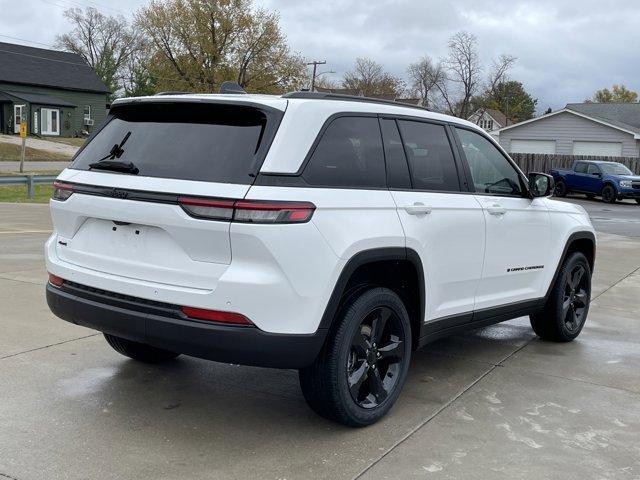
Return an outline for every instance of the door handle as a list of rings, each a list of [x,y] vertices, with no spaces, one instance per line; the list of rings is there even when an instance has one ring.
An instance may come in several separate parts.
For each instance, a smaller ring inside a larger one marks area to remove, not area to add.
[[[411,215],[419,215],[430,214],[432,210],[432,207],[424,204],[420,202],[416,202],[412,205],[404,206],[406,212]]]
[[[495,203],[497,204],[490,205],[486,207],[487,211],[492,215],[499,216],[504,215],[506,212],[506,207],[505,209],[502,205]]]

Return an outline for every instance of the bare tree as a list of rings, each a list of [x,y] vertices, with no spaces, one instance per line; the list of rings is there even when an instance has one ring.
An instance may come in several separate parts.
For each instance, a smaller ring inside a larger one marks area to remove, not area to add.
[[[449,39],[449,53],[445,63],[448,73],[448,80],[455,85],[459,95],[456,100],[452,99],[451,89],[446,84],[439,85],[439,89],[450,113],[466,119],[471,113],[471,99],[478,91],[480,86],[481,68],[477,46],[477,40],[475,36],[467,32],[458,32]]]
[[[371,59],[365,58],[357,58],[353,70],[349,71],[345,73],[342,82],[344,87],[357,90],[364,96],[387,95],[399,96],[404,89],[404,82],[399,78],[385,71],[382,65]]]
[[[411,87],[416,91],[425,107],[429,107],[432,101],[433,92],[437,90],[438,85],[444,83],[446,76],[442,62],[434,63],[432,59],[428,56],[424,56],[421,60],[410,65],[408,69],[408,75],[411,83]]]
[[[486,92],[495,96],[499,86],[509,80],[508,77],[508,72],[513,66],[516,60],[516,57],[509,55],[503,54],[496,60],[494,60],[487,82]]]
[[[73,8],[65,11],[65,17],[72,23],[73,27],[69,33],[57,36],[55,47],[78,54],[93,68],[113,94],[122,88],[122,79],[125,74],[124,70],[129,59],[139,48],[139,38],[125,19],[121,16],[106,16],[93,7],[88,7],[83,10],[79,8]]]

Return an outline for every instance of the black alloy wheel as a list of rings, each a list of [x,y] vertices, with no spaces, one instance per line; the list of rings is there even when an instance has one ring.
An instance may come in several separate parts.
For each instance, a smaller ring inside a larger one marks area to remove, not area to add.
[[[581,333],[587,318],[591,297],[591,265],[582,252],[573,252],[565,260],[551,289],[544,307],[539,311],[530,315],[531,326],[537,335],[545,340],[560,342],[566,342],[574,340]]]
[[[590,294],[590,283],[585,266],[581,264],[577,264],[572,269],[567,276],[565,282],[562,310],[563,320],[568,332],[572,334],[579,332],[585,320]]]
[[[404,351],[403,344],[406,340],[403,327],[398,316],[389,308],[385,306],[376,308],[363,318],[351,341],[351,349],[346,366],[350,393],[356,404],[363,408],[372,408],[377,407],[385,401],[396,386],[399,380],[404,358]]]
[[[409,368],[412,346],[411,321],[405,305],[397,293],[387,288],[365,286],[346,295],[338,311],[321,352],[313,363],[299,371],[300,385],[306,401],[315,412],[324,417],[352,427],[363,427],[375,423],[387,414],[401,393]]]

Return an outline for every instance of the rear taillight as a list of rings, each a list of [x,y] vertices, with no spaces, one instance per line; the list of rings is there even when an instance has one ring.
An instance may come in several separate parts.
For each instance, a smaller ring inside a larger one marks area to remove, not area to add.
[[[230,221],[233,217],[234,200],[228,200],[204,199],[185,197],[181,197],[177,200],[181,206],[188,214],[197,218],[201,218],[215,220],[223,220]]]
[[[191,307],[181,307],[181,311],[188,317],[193,319],[202,320],[233,325],[241,325],[250,326],[254,324],[244,316],[238,313],[212,310],[203,309]]]
[[[51,285],[59,288],[63,286],[64,280],[60,277],[57,276],[50,273],[48,275],[49,279],[49,282]]]
[[[68,199],[73,193],[73,185],[57,181],[53,183],[54,190],[51,198],[60,201],[64,201]]]
[[[309,202],[292,202],[248,200],[205,199],[189,197],[180,197],[178,201],[182,208],[191,216],[204,219],[230,221],[245,223],[253,223],[270,224],[303,223],[309,221],[315,209],[315,205]]]

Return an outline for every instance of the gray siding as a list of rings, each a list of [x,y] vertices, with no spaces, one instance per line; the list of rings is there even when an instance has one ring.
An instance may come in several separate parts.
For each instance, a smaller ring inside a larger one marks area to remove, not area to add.
[[[639,141],[634,139],[633,135],[566,112],[558,114],[503,131],[499,135],[499,143],[510,153],[511,140],[556,140],[556,154],[567,155],[573,154],[573,141],[597,141],[622,143],[622,156],[629,157],[639,157]]]
[[[0,91],[6,90],[11,91],[29,93],[39,93],[53,96],[77,106],[76,108],[66,107],[52,107],[60,110],[61,122],[60,136],[69,137],[84,130],[90,131],[103,123],[106,117],[106,107],[107,95],[103,93],[97,93],[42,87],[31,86],[7,83],[0,82]],[[87,127],[83,125],[83,114],[85,105],[91,105],[91,115],[95,122],[94,127]],[[28,130],[30,134],[34,131],[32,123],[33,121],[33,112],[41,109],[43,105],[34,104],[29,106],[29,119]],[[6,124],[7,115],[13,115],[13,107],[6,106],[5,119]],[[3,131],[6,125],[3,125],[0,131]]]

